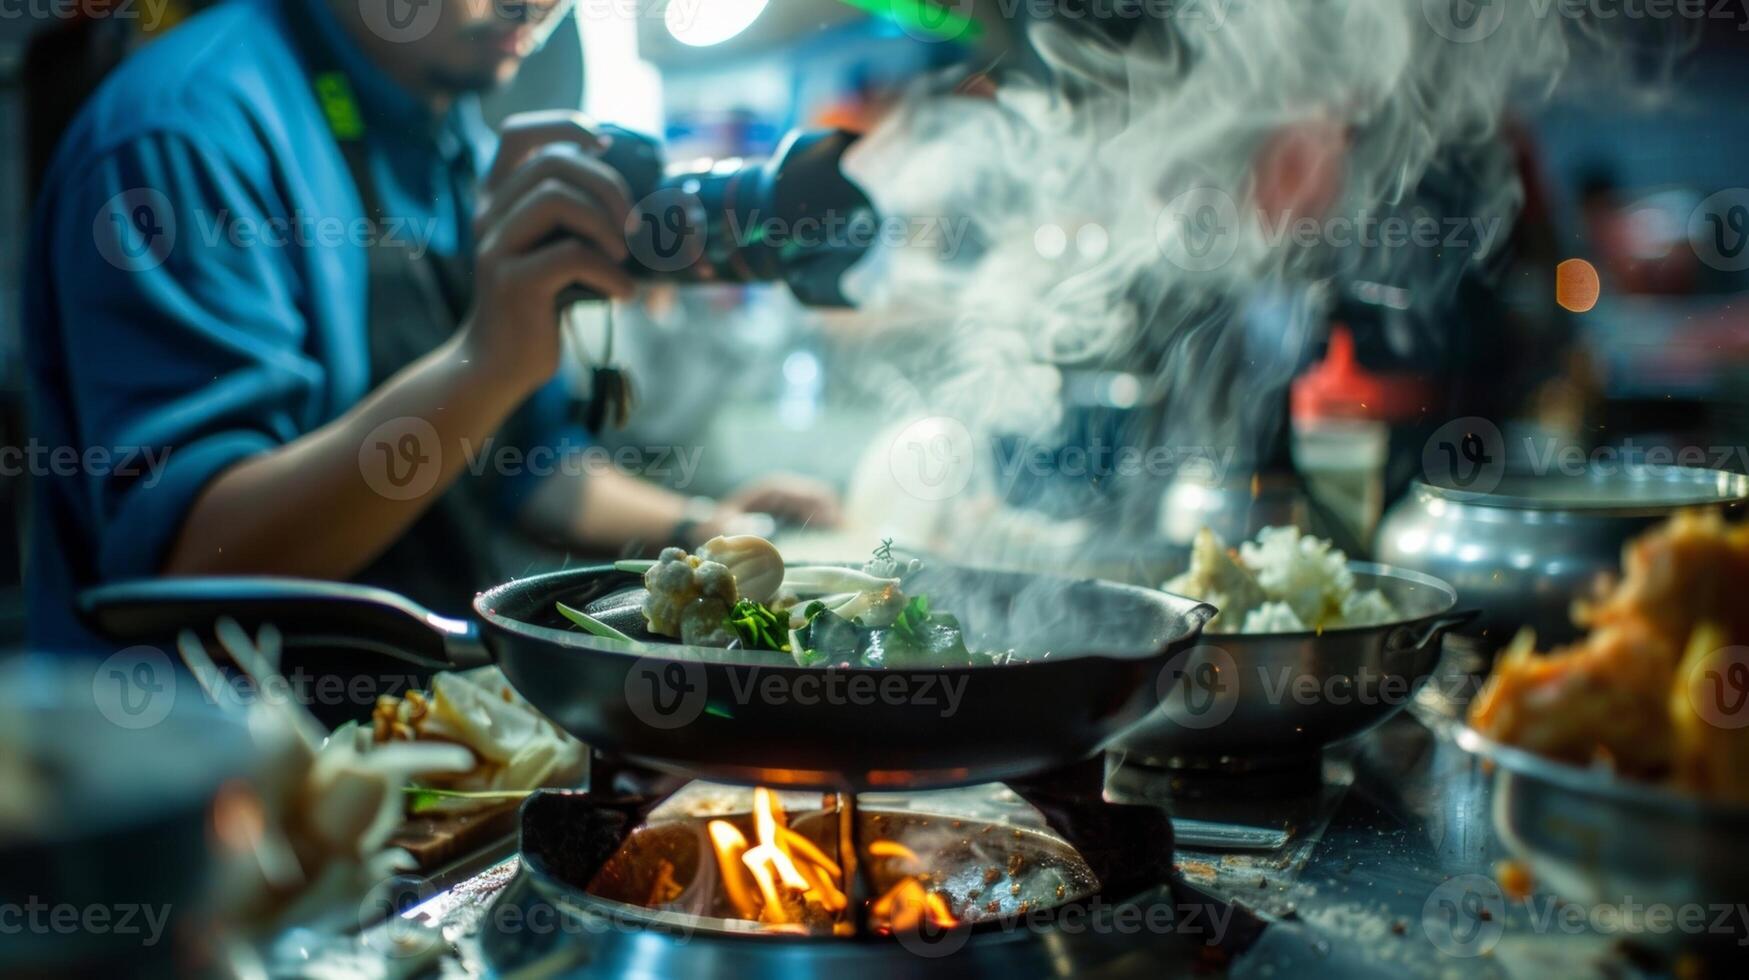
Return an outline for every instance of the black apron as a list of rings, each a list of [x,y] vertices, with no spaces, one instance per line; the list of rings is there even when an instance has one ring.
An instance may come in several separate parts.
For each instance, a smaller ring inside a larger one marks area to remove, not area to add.
[[[354,182],[373,232],[368,248],[367,317],[372,390],[450,338],[463,321],[473,301],[471,226],[474,180],[471,149],[462,143],[452,154],[449,178],[460,225],[456,255],[441,255],[431,248],[420,249],[403,234],[385,239],[384,207],[365,152],[364,133],[369,124],[334,56],[310,26],[290,17],[310,68],[317,99]],[[529,570],[531,551],[503,515],[501,477],[490,472],[464,473],[391,547],[353,580],[397,591],[434,610],[456,616],[467,614],[473,593]],[[519,443],[515,415],[497,441]],[[433,154],[442,156],[433,133]]]

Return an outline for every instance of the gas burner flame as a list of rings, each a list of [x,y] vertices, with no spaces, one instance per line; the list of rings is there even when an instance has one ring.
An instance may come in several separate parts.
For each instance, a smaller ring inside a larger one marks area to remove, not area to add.
[[[727,820],[713,819],[706,826],[723,890],[738,918],[763,923],[775,931],[807,931],[809,922],[830,921],[838,932],[850,929],[847,914],[850,904],[846,888],[846,869],[806,836],[791,828],[775,793],[762,786],[753,793],[753,819],[756,842],[751,845],[741,830]],[[869,928],[884,933],[917,928],[924,921],[943,929],[959,925],[943,896],[925,888],[926,874],[916,853],[896,841],[876,840],[866,847],[871,859],[897,861],[906,873],[868,906]],[[840,797],[848,813],[849,798]]]
[[[940,929],[951,929],[959,924],[941,894],[927,890],[917,874],[908,874],[870,904],[869,913],[871,925],[884,932],[914,931],[925,921]],[[921,862],[911,849],[895,841],[877,839],[867,847],[871,858],[887,858],[896,860],[909,869],[917,869]]]

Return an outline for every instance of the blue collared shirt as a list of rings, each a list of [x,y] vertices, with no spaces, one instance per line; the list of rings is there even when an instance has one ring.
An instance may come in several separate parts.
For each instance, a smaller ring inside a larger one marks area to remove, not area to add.
[[[34,216],[23,319],[37,477],[26,576],[32,646],[96,648],[70,612],[73,595],[90,584],[157,574],[195,498],[221,470],[309,433],[353,407],[369,390],[366,224],[362,204],[287,28],[287,15],[310,17],[346,72],[368,125],[365,151],[384,209],[419,246],[450,255],[467,248],[467,219],[450,190],[446,159],[466,151],[483,174],[494,143],[470,99],[439,119],[366,60],[320,0],[232,0],[189,20],[124,63],[87,104],[61,143]],[[553,434],[539,443],[580,437],[565,421],[567,398],[555,383],[537,394],[518,415],[517,429]],[[526,489],[505,492],[509,510]]]

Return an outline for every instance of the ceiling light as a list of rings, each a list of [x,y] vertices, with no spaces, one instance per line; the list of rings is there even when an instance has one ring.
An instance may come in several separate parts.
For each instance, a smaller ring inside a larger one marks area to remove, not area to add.
[[[670,0],[664,12],[664,22],[670,34],[678,41],[686,45],[700,47],[720,44],[738,35],[750,27],[767,6],[769,0]]]

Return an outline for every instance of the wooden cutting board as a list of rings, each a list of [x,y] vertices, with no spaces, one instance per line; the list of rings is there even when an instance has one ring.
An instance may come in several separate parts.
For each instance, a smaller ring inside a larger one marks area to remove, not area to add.
[[[462,813],[438,813],[409,817],[388,842],[389,846],[404,849],[413,856],[420,870],[431,870],[481,849],[514,833],[520,801],[509,801],[484,809]]]

